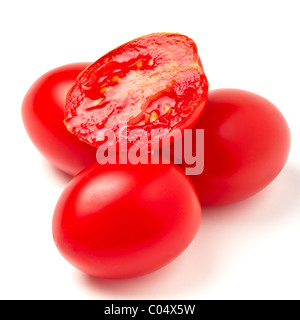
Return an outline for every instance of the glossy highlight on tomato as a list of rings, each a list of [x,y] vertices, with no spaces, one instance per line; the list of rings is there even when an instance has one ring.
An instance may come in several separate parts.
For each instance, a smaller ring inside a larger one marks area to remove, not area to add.
[[[72,175],[76,174],[90,164],[96,161],[96,148],[93,147],[81,141],[67,130],[64,124],[64,114],[65,98],[68,90],[81,72],[90,64],[88,63],[73,63],[56,68],[46,73],[36,80],[25,95],[22,105],[22,117],[25,128],[31,140],[42,155],[58,168],[68,174]]]
[[[217,89],[209,92],[206,109],[194,129],[204,129],[204,172],[200,175],[190,176],[196,188],[202,205],[218,205],[231,203],[245,199],[260,191],[273,181],[283,168],[287,160],[290,148],[290,133],[288,125],[283,116],[276,106],[266,99],[254,93],[237,89]]]
[[[185,176],[181,169],[175,165],[103,165],[96,164],[90,166],[74,177],[62,194],[55,208],[52,227],[54,240],[58,249],[65,259],[78,269],[90,275],[103,278],[117,279],[135,277],[149,273],[162,267],[170,262],[186,249],[198,231],[201,218],[201,207],[195,190],[189,178]]]
[[[208,84],[194,41],[184,35],[172,33],[157,33],[141,37],[122,45],[103,56],[81,73],[67,95],[65,110],[65,123],[68,130],[92,146],[98,147],[104,144],[103,132],[110,130],[116,134],[116,144],[118,149],[124,150],[125,146],[119,137],[126,133],[128,137],[136,129],[144,129],[149,136],[147,140],[151,143],[150,132],[157,129],[161,137],[169,134],[175,129],[191,128],[201,116],[207,100]],[[126,147],[135,144],[139,136],[133,134],[126,142]]]

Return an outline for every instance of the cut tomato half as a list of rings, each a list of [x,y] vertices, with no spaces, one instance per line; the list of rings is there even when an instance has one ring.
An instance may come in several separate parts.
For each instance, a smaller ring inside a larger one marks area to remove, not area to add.
[[[176,129],[191,128],[201,116],[207,100],[208,90],[208,82],[203,69],[195,42],[186,36],[176,33],[155,33],[138,38],[120,46],[102,57],[83,71],[68,92],[66,99],[65,112],[65,124],[68,130],[76,135],[80,139],[96,147],[102,146],[107,140],[107,132],[113,133],[118,150],[123,150],[127,148],[141,140],[141,132],[146,133],[147,141],[151,144],[155,131],[155,139],[159,140]]]

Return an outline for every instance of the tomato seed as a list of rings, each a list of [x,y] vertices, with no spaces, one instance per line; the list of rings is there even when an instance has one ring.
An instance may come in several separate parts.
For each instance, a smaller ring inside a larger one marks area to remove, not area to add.
[[[158,113],[155,111],[154,111],[151,113],[150,122],[152,122],[156,121],[159,117]]]
[[[118,82],[120,78],[118,76],[114,76],[112,79],[112,82],[117,83]]]
[[[100,91],[101,94],[105,93],[108,89],[108,87],[103,87]]]

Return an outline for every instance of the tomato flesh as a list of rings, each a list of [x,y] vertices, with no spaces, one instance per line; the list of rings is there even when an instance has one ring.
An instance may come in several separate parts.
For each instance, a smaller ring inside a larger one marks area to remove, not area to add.
[[[77,79],[67,96],[65,110],[65,123],[68,129],[82,140],[96,147],[102,146],[103,142],[101,133],[110,130],[116,134],[116,144],[122,149],[120,138],[121,124],[125,124],[127,136],[135,129],[144,129],[149,136],[153,129],[157,130],[161,136],[165,136],[177,128],[182,129],[191,127],[199,118],[202,113],[207,99],[208,83],[194,41],[184,35],[169,33],[159,33],[145,36],[131,41],[117,48],[104,56],[87,68]],[[135,144],[135,137],[128,141],[129,145]]]

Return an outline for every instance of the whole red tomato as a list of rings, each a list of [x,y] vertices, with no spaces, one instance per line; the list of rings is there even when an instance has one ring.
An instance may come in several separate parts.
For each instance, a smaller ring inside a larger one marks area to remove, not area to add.
[[[172,165],[108,165],[102,166],[95,163],[74,177],[62,194],[56,206],[53,218],[53,237],[59,251],[73,266],[90,275],[103,278],[127,278],[142,275],[153,271],[169,263],[187,247],[194,237],[198,230],[201,218],[201,210],[200,203],[193,185],[178,166]]]
[[[216,205],[229,203],[242,200],[258,192],[268,185],[280,172],[284,166],[288,157],[290,146],[290,132],[286,121],[280,112],[271,102],[256,94],[247,91],[235,89],[217,89],[209,92],[207,106],[195,129],[204,129],[204,170],[202,174],[190,176],[196,188],[202,205]]]
[[[32,141],[43,156],[53,163],[56,167],[69,174],[74,175],[90,164],[96,161],[96,148],[82,142],[74,135],[67,130],[64,124],[64,113],[65,97],[68,90],[77,77],[89,64],[87,63],[75,63],[59,67],[52,70],[41,76],[31,87],[24,98],[22,106],[22,112],[23,122],[28,134]]]

